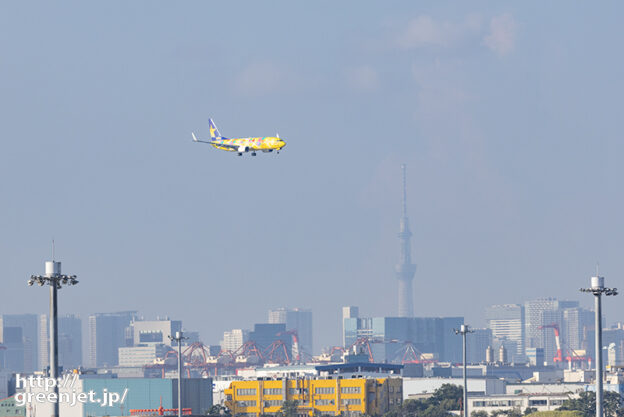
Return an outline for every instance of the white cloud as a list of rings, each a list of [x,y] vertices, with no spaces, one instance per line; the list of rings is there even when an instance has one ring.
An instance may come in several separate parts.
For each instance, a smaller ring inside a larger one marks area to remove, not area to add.
[[[377,89],[379,85],[379,78],[376,70],[369,66],[364,65],[347,70],[347,82],[353,89],[363,91],[372,91]]]
[[[508,13],[502,15],[493,17],[490,22],[490,33],[484,37],[483,41],[485,45],[500,56],[504,56],[513,50],[516,36],[517,25],[512,15]]]
[[[438,21],[427,15],[421,15],[410,21],[407,27],[396,39],[398,45],[404,48],[416,48],[430,46],[449,47],[459,42],[466,37],[471,36],[480,31],[482,24],[480,16],[476,14],[469,14],[460,22]]]

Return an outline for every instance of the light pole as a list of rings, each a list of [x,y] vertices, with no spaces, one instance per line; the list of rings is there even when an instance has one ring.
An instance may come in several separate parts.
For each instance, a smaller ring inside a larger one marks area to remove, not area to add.
[[[602,363],[602,322],[601,299],[602,294],[609,296],[613,296],[617,295],[617,288],[608,288],[604,287],[604,277],[596,276],[591,278],[591,288],[581,288],[580,292],[588,292],[593,294],[595,298],[595,337],[596,389],[596,417],[603,417],[603,392]]]
[[[188,339],[188,337],[184,337],[182,331],[178,331],[174,336],[169,335],[169,340],[178,342],[178,403],[178,417],[182,417],[182,399],[181,390],[182,368],[182,356],[181,349],[182,341]]]
[[[460,329],[454,329],[455,334],[462,334],[463,342],[463,401],[464,417],[468,417],[468,401],[467,372],[466,363],[467,365],[466,342],[466,337],[467,333],[473,333],[474,331],[470,329],[468,325],[462,323]]]
[[[31,286],[36,282],[39,286],[50,285],[50,327],[49,331],[50,335],[50,377],[58,381],[58,335],[57,312],[57,290],[63,287],[61,285],[76,285],[78,282],[75,275],[61,275],[61,263],[54,261],[45,261],[45,275],[32,275],[28,281],[28,285]],[[56,399],[53,405],[53,410],[52,417],[59,417],[59,405],[58,398],[59,394],[58,383],[54,385],[54,391]]]

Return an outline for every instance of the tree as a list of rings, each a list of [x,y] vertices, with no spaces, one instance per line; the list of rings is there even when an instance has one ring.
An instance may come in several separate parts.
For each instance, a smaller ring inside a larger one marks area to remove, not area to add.
[[[558,410],[564,410],[577,411],[584,417],[594,417],[596,410],[596,396],[594,392],[581,392],[578,398],[573,398],[566,400]],[[603,410],[606,417],[624,417],[624,409],[622,406],[622,398],[617,392],[605,391],[603,397]]]
[[[281,408],[280,409],[277,413],[277,417],[296,417],[297,415],[298,406],[298,402],[299,401],[296,400],[292,401],[284,401]]]
[[[460,410],[463,391],[461,387],[450,384],[443,384],[440,388],[436,390],[430,398],[414,400],[405,400],[402,405],[394,407],[388,412],[384,414],[384,417],[451,417],[450,410]]]
[[[460,386],[449,384],[443,384],[440,388],[435,391],[429,401],[430,404],[439,406],[445,410],[460,410],[463,396],[463,388]]]
[[[211,406],[207,413],[208,416],[213,417],[229,417],[231,416],[231,412],[228,408],[218,404]]]
[[[474,411],[471,413],[471,417],[489,417],[489,415],[486,411],[480,410],[478,411]]]

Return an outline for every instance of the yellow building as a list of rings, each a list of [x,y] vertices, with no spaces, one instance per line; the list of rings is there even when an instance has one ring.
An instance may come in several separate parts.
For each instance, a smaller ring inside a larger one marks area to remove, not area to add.
[[[230,386],[225,392],[226,398],[226,405],[235,416],[257,417],[263,414],[274,414],[279,411],[285,401],[298,401],[299,416],[311,416],[318,414],[339,415],[343,413],[350,416],[363,414],[374,415],[381,415],[394,406],[402,404],[402,380],[398,378],[385,378],[375,379],[359,378],[345,379],[341,378],[331,379],[283,379],[261,380],[233,381]]]

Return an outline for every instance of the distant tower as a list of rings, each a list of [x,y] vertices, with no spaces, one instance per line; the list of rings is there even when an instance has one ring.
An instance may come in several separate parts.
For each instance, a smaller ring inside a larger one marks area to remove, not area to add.
[[[398,235],[400,239],[401,245],[400,261],[396,266],[396,275],[399,282],[398,317],[413,317],[414,312],[413,303],[413,293],[412,282],[416,269],[416,265],[412,264],[411,259],[411,245],[410,241],[412,234],[409,228],[409,224],[407,216],[406,199],[406,167],[404,163],[401,167],[403,178],[403,191],[402,214],[400,225],[400,231]]]

